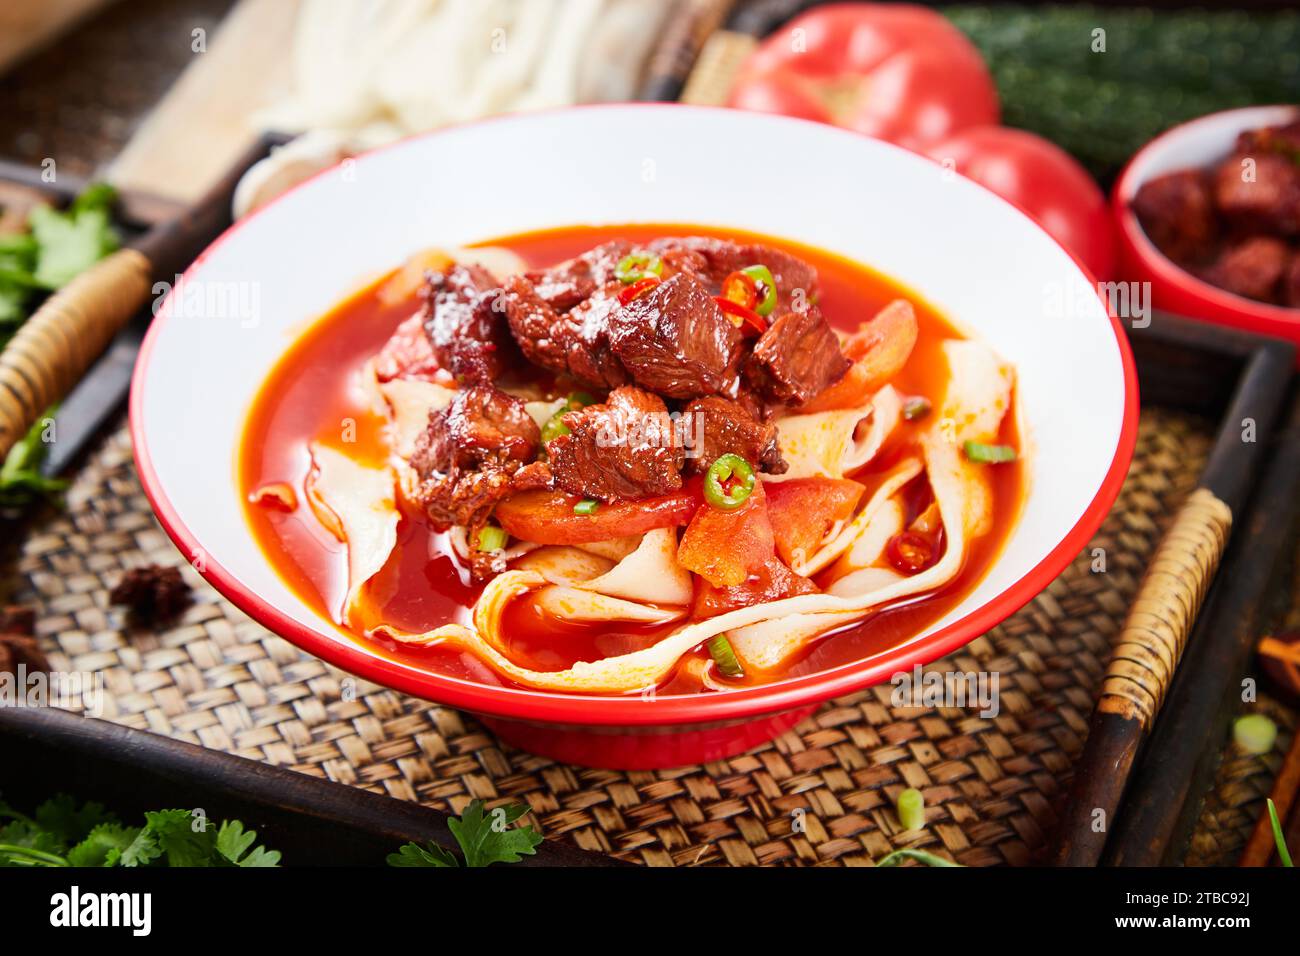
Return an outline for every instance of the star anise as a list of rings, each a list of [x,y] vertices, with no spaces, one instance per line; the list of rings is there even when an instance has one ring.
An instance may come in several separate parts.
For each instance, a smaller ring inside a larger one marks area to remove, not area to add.
[[[151,565],[128,570],[110,593],[110,598],[113,603],[127,606],[131,615],[141,622],[164,622],[174,619],[190,602],[190,591],[178,568]]]
[[[16,605],[0,608],[0,672],[17,673],[18,665],[25,665],[27,672],[41,671],[49,672],[49,662],[39,648],[34,636],[35,616],[33,609]]]

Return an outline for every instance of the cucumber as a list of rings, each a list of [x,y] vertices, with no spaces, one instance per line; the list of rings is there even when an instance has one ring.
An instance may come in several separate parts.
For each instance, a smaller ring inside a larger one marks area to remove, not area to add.
[[[1108,182],[1140,147],[1165,129],[1196,116],[1238,106],[1300,102],[1300,12],[1179,11],[1081,6],[965,6],[940,8],[981,50],[998,85],[1004,124],[1030,130],[1062,146],[1103,182]],[[1105,52],[1093,52],[1094,29],[1105,30]]]

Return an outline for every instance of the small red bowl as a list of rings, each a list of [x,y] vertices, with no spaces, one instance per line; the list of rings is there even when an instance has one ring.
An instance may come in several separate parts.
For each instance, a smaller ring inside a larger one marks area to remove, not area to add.
[[[1149,142],[1129,161],[1112,190],[1112,208],[1118,229],[1121,279],[1150,283],[1151,303],[1155,308],[1254,333],[1286,339],[1300,344],[1300,309],[1283,308],[1242,297],[1201,280],[1167,258],[1145,234],[1131,205],[1141,185],[1157,176],[1187,168],[1208,169],[1231,154],[1237,135],[1249,129],[1286,123],[1300,116],[1300,106],[1273,105],[1241,108],[1210,114],[1174,127]]]

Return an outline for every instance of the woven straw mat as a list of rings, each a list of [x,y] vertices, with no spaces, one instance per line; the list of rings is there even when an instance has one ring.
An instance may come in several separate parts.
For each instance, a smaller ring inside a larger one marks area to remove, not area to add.
[[[105,717],[124,724],[457,812],[472,798],[524,800],[545,835],[649,865],[864,864],[900,846],[926,847],[969,865],[1027,864],[1040,858],[1081,746],[1107,652],[1162,528],[1194,481],[1211,444],[1205,424],[1161,409],[1143,412],[1135,461],[1118,503],[1093,541],[1064,574],[1022,611],[935,667],[945,670],[1000,672],[1001,714],[981,719],[976,710],[890,707],[889,684],[831,702],[794,730],[751,753],[711,764],[662,771],[620,772],[566,766],[505,747],[468,715],[360,681],[352,700],[343,700],[342,674],[258,626],[204,584],[158,527],[136,477],[125,428],[107,438],[76,477],[62,512],[51,509],[33,523],[2,579],[17,588],[8,598],[38,607],[39,632],[54,669],[104,673]],[[129,629],[107,595],[125,569],[150,563],[179,565],[195,589],[195,602],[175,625],[157,633]],[[927,829],[901,833],[892,809],[892,797],[905,785],[922,788],[928,810]],[[1257,796],[1269,787],[1269,762],[1235,768],[1234,786]],[[1217,819],[1212,839],[1224,846],[1250,828],[1243,820]],[[1107,549],[1107,573],[1090,571],[1094,547]],[[791,832],[798,815],[804,832]]]

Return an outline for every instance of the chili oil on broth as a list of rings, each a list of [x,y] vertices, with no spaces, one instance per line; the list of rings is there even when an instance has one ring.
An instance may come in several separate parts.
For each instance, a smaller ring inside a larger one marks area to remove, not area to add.
[[[256,541],[289,589],[327,620],[337,621],[347,588],[346,548],[315,520],[302,489],[310,466],[309,444],[316,440],[369,464],[385,460],[384,419],[375,413],[359,383],[366,364],[419,305],[416,295],[401,303],[383,303],[377,292],[399,267],[342,301],[308,328],[276,364],[254,397],[243,434],[237,472],[246,518]],[[920,296],[864,266],[825,251],[754,233],[677,224],[545,229],[475,244],[507,247],[533,268],[548,267],[616,237],[642,241],[668,236],[700,235],[777,246],[808,261],[819,273],[821,309],[836,329],[851,331],[895,298],[906,298],[915,308],[920,334],[907,366],[891,383],[905,395],[925,395],[937,406],[946,386],[946,363],[940,351],[944,339],[964,337]],[[815,640],[780,676],[807,674],[871,658],[915,637],[958,605],[992,565],[1015,524],[1024,500],[1023,464],[1019,461],[989,468],[994,500],[993,532],[977,538],[959,575],[941,591],[874,614],[864,621]],[[421,516],[402,510],[395,553],[368,587],[384,621],[398,629],[420,633],[451,621],[466,623],[481,590],[452,551],[446,535],[433,531]],[[533,670],[560,670],[580,661],[627,653],[655,643],[682,622],[651,627],[627,624],[584,624],[545,617],[528,602],[513,602],[504,619],[510,657]],[[346,634],[386,657],[415,668],[492,685],[511,685],[473,655],[448,646],[416,647],[346,630]],[[855,476],[869,487],[891,462],[913,451],[926,421],[902,422],[879,457]],[[298,508],[289,514],[250,502],[252,492],[270,482],[288,482],[298,495]],[[679,666],[660,694],[701,693],[698,667]],[[1020,448],[1014,396],[999,440]],[[908,486],[919,511],[928,488]],[[752,677],[722,682],[739,686],[766,682]],[[682,658],[709,660],[702,647]]]

